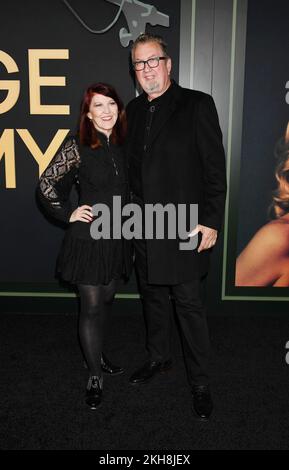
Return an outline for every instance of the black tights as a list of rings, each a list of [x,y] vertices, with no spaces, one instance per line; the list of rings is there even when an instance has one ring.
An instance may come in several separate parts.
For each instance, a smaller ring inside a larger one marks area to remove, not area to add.
[[[84,355],[91,375],[101,376],[101,366],[100,361],[103,343],[105,321],[109,308],[113,301],[116,289],[116,281],[112,280],[108,285],[90,285],[78,284],[78,287],[80,298],[79,336]]]

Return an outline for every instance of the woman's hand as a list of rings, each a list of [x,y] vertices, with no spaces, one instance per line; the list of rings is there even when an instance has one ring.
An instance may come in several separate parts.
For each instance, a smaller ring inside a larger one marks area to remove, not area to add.
[[[91,206],[86,205],[82,205],[73,211],[70,217],[69,222],[81,221],[84,222],[88,223],[92,221],[93,219],[93,214],[91,210]]]

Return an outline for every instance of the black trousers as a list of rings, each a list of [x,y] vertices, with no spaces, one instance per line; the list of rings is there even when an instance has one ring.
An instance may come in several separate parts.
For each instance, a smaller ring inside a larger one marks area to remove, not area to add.
[[[171,340],[170,336],[171,320],[170,309],[171,311],[170,298],[171,293],[175,301],[176,312],[180,326],[185,362],[187,370],[189,382],[191,386],[195,385],[208,384],[209,380],[208,373],[208,362],[209,358],[210,344],[206,314],[201,293],[201,282],[199,279],[175,285],[160,285],[148,284],[147,279],[147,268],[146,245],[145,240],[134,240],[135,250],[135,262],[140,291],[142,297],[144,316],[146,327],[146,347],[150,360],[155,361],[165,361],[171,357]]]

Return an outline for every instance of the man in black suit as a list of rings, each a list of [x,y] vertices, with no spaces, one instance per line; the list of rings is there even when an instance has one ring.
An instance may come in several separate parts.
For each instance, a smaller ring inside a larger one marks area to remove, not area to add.
[[[165,42],[158,36],[143,34],[134,43],[132,49],[132,62],[136,77],[144,92],[127,105],[128,129],[128,162],[133,201],[141,205],[156,204],[198,204],[198,224],[193,233],[198,233],[199,243],[196,250],[180,250],[178,239],[148,239],[134,240],[136,267],[143,304],[147,333],[146,346],[149,360],[129,378],[132,384],[142,384],[153,378],[156,374],[166,372],[172,365],[170,346],[170,292],[175,299],[176,311],[180,323],[184,353],[188,376],[193,395],[193,409],[198,418],[206,420],[210,417],[213,407],[209,386],[208,368],[209,348],[209,336],[204,306],[201,297],[201,278],[207,273],[210,251],[216,242],[223,218],[226,190],[225,159],[217,113],[212,97],[204,93],[182,88],[170,79],[171,63]]]

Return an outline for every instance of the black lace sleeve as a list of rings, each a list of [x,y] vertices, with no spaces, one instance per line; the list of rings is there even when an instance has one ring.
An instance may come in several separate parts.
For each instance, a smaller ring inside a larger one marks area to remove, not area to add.
[[[37,187],[36,192],[39,202],[47,213],[57,219],[64,222],[68,222],[72,211],[69,198],[71,190],[77,176],[78,170],[80,163],[80,155],[76,140],[74,137],[68,137],[60,149],[51,161],[41,176]]]

